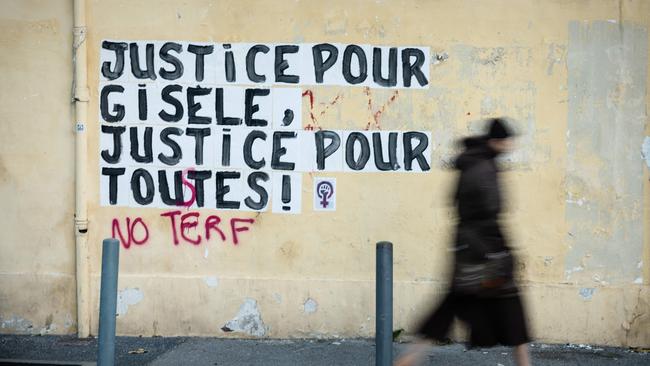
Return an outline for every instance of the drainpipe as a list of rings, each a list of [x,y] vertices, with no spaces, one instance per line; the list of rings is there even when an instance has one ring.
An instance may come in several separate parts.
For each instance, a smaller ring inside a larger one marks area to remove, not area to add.
[[[74,220],[75,232],[76,264],[76,280],[77,330],[79,338],[87,338],[90,334],[89,280],[89,254],[87,242],[88,221],[87,212],[86,178],[87,160],[87,139],[86,128],[87,110],[89,99],[89,91],[87,83],[86,34],[86,16],[85,0],[74,0],[73,10],[74,14],[73,41],[73,65],[74,69],[73,82],[73,100],[75,108],[75,119],[74,123],[75,135],[75,216]]]

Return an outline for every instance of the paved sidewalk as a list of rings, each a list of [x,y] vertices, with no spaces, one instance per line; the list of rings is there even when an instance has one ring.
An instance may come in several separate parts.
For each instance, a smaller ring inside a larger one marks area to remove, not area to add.
[[[201,366],[229,366],[260,365],[269,366],[292,365],[341,366],[374,365],[374,343],[370,340],[244,340],[209,338],[162,338],[118,337],[116,354],[117,366],[146,365],[157,366],[194,365]],[[64,361],[95,361],[97,349],[96,339],[81,340],[67,336],[26,336],[0,335],[0,359],[10,359]],[[627,349],[569,345],[554,345],[532,344],[531,351],[534,365],[587,365],[591,366],[610,365],[650,365],[650,353],[636,352]],[[424,365],[475,365],[514,365],[510,348],[495,348],[468,351],[460,344],[431,347]],[[394,354],[402,352],[408,345],[395,343]]]

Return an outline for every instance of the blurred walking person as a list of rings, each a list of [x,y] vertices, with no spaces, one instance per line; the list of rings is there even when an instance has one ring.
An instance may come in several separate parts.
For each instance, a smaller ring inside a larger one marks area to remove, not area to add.
[[[464,151],[456,158],[455,166],[460,172],[457,187],[453,197],[458,216],[455,240],[453,274],[449,291],[443,300],[421,325],[417,333],[422,338],[441,342],[447,339],[453,319],[458,318],[468,326],[470,334],[469,347],[490,347],[498,344],[515,347],[514,357],[518,366],[530,366],[527,344],[530,340],[525,320],[525,313],[513,274],[514,260],[502,231],[499,218],[502,207],[502,191],[499,182],[499,169],[495,160],[498,155],[510,151],[514,146],[514,133],[503,118],[487,120],[487,131],[484,135],[464,139]],[[426,349],[425,342],[419,341],[395,362],[396,366],[416,365]]]

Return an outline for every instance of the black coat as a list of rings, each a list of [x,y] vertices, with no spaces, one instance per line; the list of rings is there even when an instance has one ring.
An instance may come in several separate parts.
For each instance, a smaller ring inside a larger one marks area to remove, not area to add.
[[[484,138],[471,138],[464,141],[465,149],[456,160],[456,167],[460,172],[457,188],[453,196],[454,202],[458,210],[458,220],[455,244],[455,267],[450,291],[439,305],[424,320],[417,331],[421,336],[441,341],[445,340],[455,316],[464,321],[470,327],[470,345],[485,347],[500,344],[512,346],[529,342],[524,311],[513,276],[513,265],[512,255],[502,232],[499,220],[502,204],[502,197],[498,178],[499,174],[495,159],[497,155],[488,145]],[[478,289],[467,290],[467,276],[458,274],[461,267],[483,268],[488,263],[498,263],[499,271],[487,270],[487,279],[494,280],[487,283],[482,282]],[[493,260],[496,256],[505,260]],[[490,277],[496,273],[496,277]]]
[[[488,146],[486,139],[482,138],[469,138],[464,141],[465,149],[456,160],[455,166],[460,172],[456,191],[453,197],[458,213],[458,220],[455,243],[456,254],[455,258],[456,262],[477,263],[483,262],[490,256],[498,253],[511,255],[500,225],[500,214],[502,206],[502,196],[498,177],[499,173],[495,160],[497,153]],[[512,263],[507,263],[506,267],[500,270],[506,278],[512,278]]]

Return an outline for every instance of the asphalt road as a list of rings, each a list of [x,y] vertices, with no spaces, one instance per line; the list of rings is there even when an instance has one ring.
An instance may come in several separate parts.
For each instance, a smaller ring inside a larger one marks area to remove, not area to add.
[[[207,366],[292,365],[337,366],[354,365],[374,365],[374,344],[372,340],[357,339],[353,340],[338,339],[334,340],[244,340],[209,338],[118,337],[116,347],[116,364],[122,366],[150,365],[155,366],[190,365]],[[0,335],[0,359],[41,360],[67,362],[96,361],[97,339],[78,339],[68,336],[30,336]],[[591,366],[610,365],[650,365],[650,353],[633,351],[628,349],[575,345],[555,345],[533,344],[531,350],[533,365],[587,365]],[[442,346],[431,346],[423,365],[483,365],[501,366],[514,365],[511,349],[500,347],[467,351],[461,343]],[[394,355],[401,352],[409,345],[394,343]],[[6,365],[0,361],[0,366]]]

